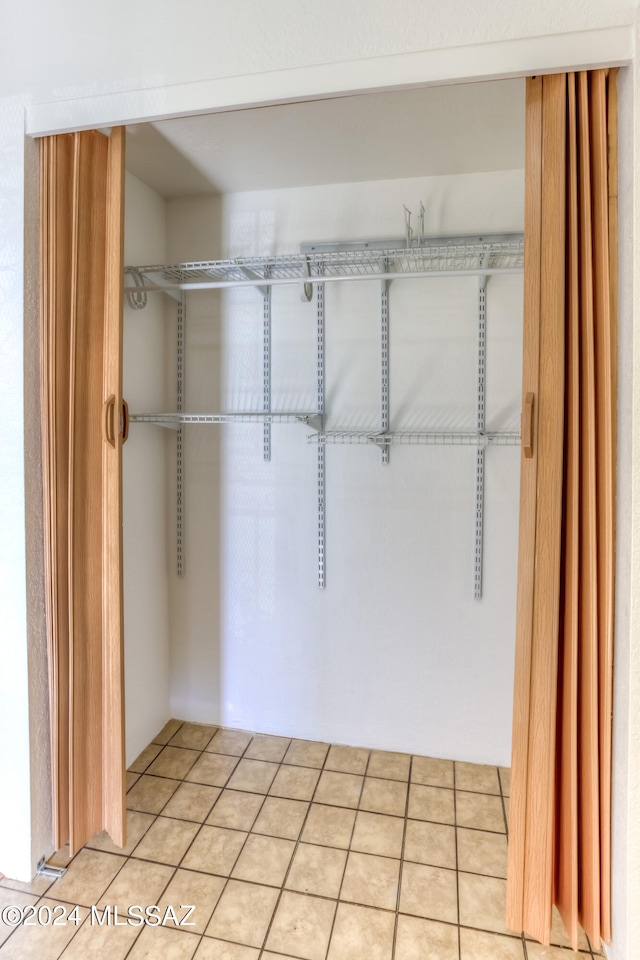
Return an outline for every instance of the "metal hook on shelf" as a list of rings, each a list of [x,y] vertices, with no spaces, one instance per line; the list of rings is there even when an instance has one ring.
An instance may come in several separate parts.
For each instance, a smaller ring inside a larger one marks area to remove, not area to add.
[[[406,248],[410,248],[412,246],[413,234],[413,230],[411,226],[411,221],[412,211],[408,209],[406,205],[403,205],[405,220]]]
[[[313,283],[305,281],[302,285],[300,292],[300,297],[303,302],[311,302],[313,295]],[[309,256],[307,256],[306,261],[307,276],[311,278],[311,261]]]
[[[137,291],[127,290],[126,294],[128,303],[131,309],[136,310],[140,310],[145,308],[147,304],[147,293],[141,290]],[[129,275],[131,276],[136,287],[144,287],[144,280],[138,270],[130,270]]]

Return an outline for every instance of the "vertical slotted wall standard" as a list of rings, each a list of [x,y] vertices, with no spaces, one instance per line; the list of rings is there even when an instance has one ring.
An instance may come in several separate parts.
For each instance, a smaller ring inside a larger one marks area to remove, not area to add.
[[[557,906],[576,950],[580,923],[596,947],[610,938],[610,823],[615,453],[615,301],[610,288],[611,247],[617,241],[609,218],[616,213],[610,192],[615,162],[615,72],[596,71],[527,80],[527,120],[525,226],[525,301],[523,387],[527,423],[523,422],[523,435],[531,433],[532,443],[522,444],[517,626],[507,907],[507,925],[549,943],[553,903]]]
[[[121,448],[127,429],[127,413],[121,390],[123,229],[124,130],[118,127],[109,137],[94,131],[44,138],[41,143],[41,370],[45,561],[52,742],[54,841],[57,847],[68,841],[74,852],[101,829],[107,829],[116,843],[124,843],[124,763],[122,581]]]

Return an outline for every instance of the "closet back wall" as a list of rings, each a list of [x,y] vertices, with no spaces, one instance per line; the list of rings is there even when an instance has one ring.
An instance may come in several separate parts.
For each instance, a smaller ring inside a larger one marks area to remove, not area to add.
[[[494,448],[486,453],[484,597],[473,600],[475,447],[393,447],[386,467],[376,447],[326,447],[326,590],[317,587],[316,447],[305,442],[310,429],[301,425],[273,425],[272,462],[262,461],[262,425],[229,424],[185,429],[185,578],[170,577],[171,641],[171,713],[181,718],[285,735],[502,764],[510,760],[518,511],[519,448]],[[296,251],[300,242],[401,236],[404,202],[415,211],[425,201],[429,234],[477,234],[523,230],[523,171],[518,171],[253,192],[167,201],[167,261]],[[395,280],[390,291],[392,429],[475,429],[477,330],[477,279]],[[262,407],[262,299],[254,290],[246,289],[188,294],[185,408],[188,412],[254,410]],[[326,396],[327,428],[380,429],[380,283],[326,284]],[[296,286],[273,289],[272,410],[314,410],[316,401],[316,303],[302,303]],[[523,278],[516,276],[488,281],[487,429],[519,429]],[[174,458],[168,457],[169,503],[175,500]],[[134,443],[157,427],[136,426]],[[170,535],[171,565],[175,567],[175,539]]]

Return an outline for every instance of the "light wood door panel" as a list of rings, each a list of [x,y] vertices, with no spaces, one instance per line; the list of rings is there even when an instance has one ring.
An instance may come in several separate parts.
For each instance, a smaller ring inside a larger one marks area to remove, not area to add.
[[[114,394],[119,412],[121,404],[122,218],[124,131],[115,129],[109,138],[96,130],[45,138],[41,143],[41,265],[42,313],[41,359],[42,423],[48,642],[50,673],[54,826],[56,847],[69,841],[73,852],[106,827],[116,842],[124,842],[124,774],[122,668],[121,438],[116,428],[113,446],[104,443],[102,432],[104,397]]]

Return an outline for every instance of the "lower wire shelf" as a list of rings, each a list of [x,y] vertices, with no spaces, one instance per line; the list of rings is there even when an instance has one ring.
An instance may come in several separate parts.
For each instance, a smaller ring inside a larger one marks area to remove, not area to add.
[[[307,439],[308,443],[351,445],[405,445],[468,446],[485,447],[490,445],[505,446],[520,446],[520,436],[518,432],[461,432],[451,431],[447,432],[395,431],[376,432],[372,431],[332,430],[310,434]]]

